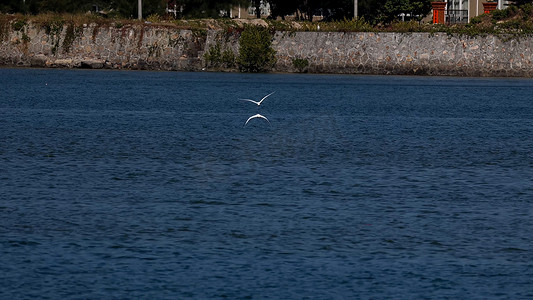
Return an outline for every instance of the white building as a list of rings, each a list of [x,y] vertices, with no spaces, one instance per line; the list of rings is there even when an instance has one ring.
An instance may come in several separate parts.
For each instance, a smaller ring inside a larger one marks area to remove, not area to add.
[[[489,1],[485,0],[443,0],[448,3],[447,5],[445,14],[446,16],[446,23],[466,23],[473,18],[480,15],[484,13],[483,3]],[[508,0],[500,0],[498,2],[497,9],[505,9],[510,4]]]

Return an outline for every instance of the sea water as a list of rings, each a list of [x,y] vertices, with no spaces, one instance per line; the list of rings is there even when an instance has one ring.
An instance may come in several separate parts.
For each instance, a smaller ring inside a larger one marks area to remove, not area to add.
[[[0,299],[487,299],[533,299],[533,79],[523,79],[196,73],[20,69],[0,69]],[[274,91],[260,106],[239,99],[258,99]],[[245,125],[246,119],[259,112],[271,122],[255,118]]]

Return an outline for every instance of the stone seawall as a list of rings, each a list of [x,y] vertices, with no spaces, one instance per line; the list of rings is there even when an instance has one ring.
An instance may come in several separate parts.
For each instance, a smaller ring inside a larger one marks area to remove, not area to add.
[[[178,30],[174,28],[147,26],[102,27],[94,24],[75,28],[68,25],[55,32],[48,32],[45,28],[29,25],[18,31],[12,30],[4,38],[0,47],[0,65],[9,66],[86,68],[138,69],[155,70],[199,70],[203,66],[201,57],[206,43],[206,35],[188,30]]]
[[[372,74],[423,75],[474,76],[495,76],[533,77],[533,37],[509,39],[493,36],[481,36],[471,37],[450,36],[445,33],[378,33],[301,32],[291,35],[277,33],[274,42],[278,58],[277,67],[283,70],[290,69],[295,56],[309,60],[309,72],[324,73]]]
[[[350,74],[444,75],[457,76],[498,76],[533,77],[533,37],[508,38],[493,36],[451,36],[444,33],[401,33],[277,32],[273,39],[273,47],[276,51],[277,61],[274,72],[300,72]],[[0,66],[91,68],[200,71],[205,68],[204,53],[217,43],[237,54],[238,50],[238,36],[220,30],[196,31],[149,25],[130,25],[121,27],[90,25],[75,27],[69,24],[54,32],[41,27],[29,24],[17,30],[10,28],[0,35]],[[309,62],[305,68],[295,68],[294,59],[300,59]]]

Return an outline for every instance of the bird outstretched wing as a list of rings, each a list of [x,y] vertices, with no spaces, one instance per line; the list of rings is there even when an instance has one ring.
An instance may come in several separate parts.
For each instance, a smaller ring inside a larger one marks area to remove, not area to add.
[[[270,124],[270,121],[264,116],[260,114],[255,114],[257,115],[254,115],[248,118],[245,124],[245,127],[249,121],[255,118],[261,118],[265,120]]]
[[[256,101],[249,99],[238,99],[244,101],[248,101],[254,103],[258,105],[260,105],[260,103]]]
[[[259,102],[258,105],[260,105],[263,101],[264,100],[268,97],[274,93],[275,93],[275,91],[271,93],[262,98]]]

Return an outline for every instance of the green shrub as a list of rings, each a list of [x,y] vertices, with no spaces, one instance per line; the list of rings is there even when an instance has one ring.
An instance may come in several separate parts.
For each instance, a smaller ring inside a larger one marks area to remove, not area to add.
[[[323,24],[323,30],[333,31],[350,32],[369,32],[374,31],[373,26],[368,23],[362,17],[357,19],[345,19],[341,21],[331,22]],[[330,29],[328,24],[334,25]]]
[[[499,28],[500,27],[505,32],[520,32],[523,28],[522,24],[523,25],[520,21],[516,20],[511,20],[500,24]]]
[[[226,48],[223,52],[219,43],[215,45],[210,47],[210,49],[204,54],[204,58],[206,62],[207,67],[209,67],[217,69],[221,67],[226,68],[231,68],[235,67],[236,60],[235,55],[232,50]]]
[[[306,69],[309,65],[308,59],[296,58],[292,60],[293,67],[295,67],[300,73],[306,71]]]
[[[216,45],[210,47],[208,51],[204,54],[204,58],[208,67],[213,67],[217,68],[221,65],[222,59],[221,48],[219,43],[214,44]]]
[[[65,35],[62,46],[65,53],[69,52],[71,48],[73,43],[78,36],[80,36],[83,31],[83,27],[81,26],[76,26],[71,22],[69,22],[66,28]]]
[[[44,27],[45,31],[50,37],[50,42],[52,46],[51,50],[54,55],[56,54],[59,48],[60,44],[60,39],[62,30],[65,23],[64,19],[59,15],[54,15],[50,18],[47,16],[41,16],[43,19],[43,21],[40,21],[42,27]]]
[[[24,31],[22,34],[22,41],[26,43],[30,42],[31,40],[31,39]]]
[[[237,63],[241,72],[265,72],[271,70],[276,61],[275,55],[275,51],[272,47],[272,35],[268,28],[260,26],[246,25],[239,40],[239,54],[237,58]]]
[[[25,20],[18,20],[12,23],[12,28],[16,31],[21,31],[27,24]]]
[[[391,23],[389,27],[390,27],[389,31],[405,33],[414,32],[424,32],[428,31],[429,26],[427,26],[416,21],[412,20],[411,21],[399,22],[401,21],[393,22]]]
[[[269,19],[267,19],[265,20],[270,28],[272,28],[277,31],[295,31],[295,28],[294,28],[292,23],[290,22],[281,20],[281,21]]]
[[[524,13],[523,18],[524,20],[528,20],[533,11],[533,4],[527,4],[521,7]]]
[[[472,18],[471,17],[470,24],[473,25],[480,24],[482,21],[481,16],[477,16]]]
[[[223,51],[221,61],[225,68],[233,68],[235,65],[236,59],[235,55],[233,51],[229,49],[227,49]]]
[[[146,19],[146,21],[153,23],[160,23],[162,21],[162,17],[158,14],[153,14],[149,15]]]
[[[492,19],[495,24],[497,20],[498,21],[505,19],[509,17],[509,10],[507,9],[501,10],[495,9],[497,10],[492,11]]]

